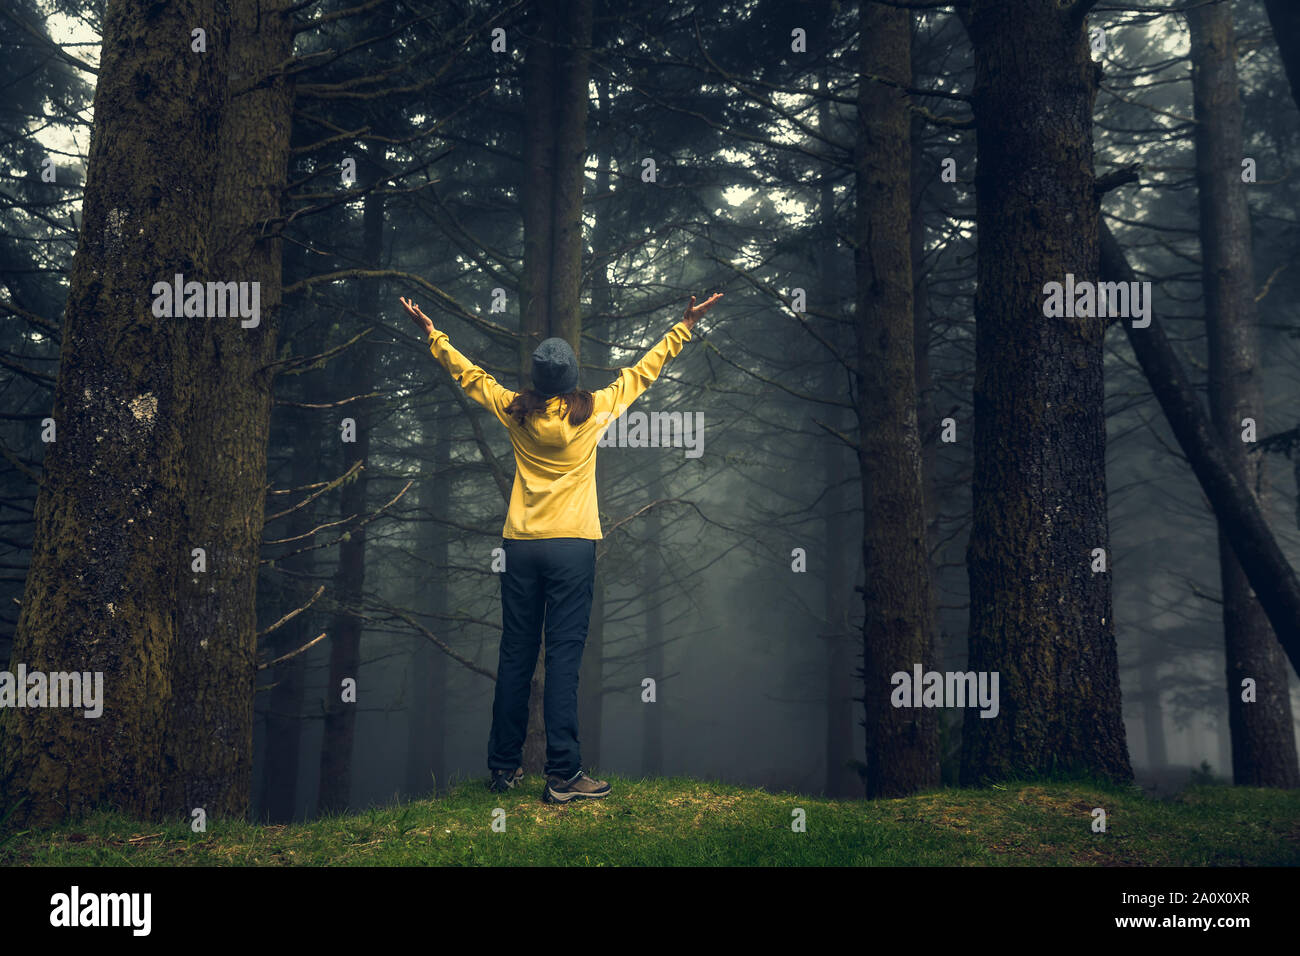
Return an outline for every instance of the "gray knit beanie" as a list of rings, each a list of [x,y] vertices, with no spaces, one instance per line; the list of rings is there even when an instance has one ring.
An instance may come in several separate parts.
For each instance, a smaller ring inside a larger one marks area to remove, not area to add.
[[[564,338],[552,337],[542,341],[532,355],[532,377],[534,388],[542,397],[549,398],[570,393],[578,387],[578,362],[574,351]]]

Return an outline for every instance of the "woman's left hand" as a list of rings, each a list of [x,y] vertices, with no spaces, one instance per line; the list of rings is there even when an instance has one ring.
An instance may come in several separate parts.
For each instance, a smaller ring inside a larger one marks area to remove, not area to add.
[[[431,321],[422,311],[419,306],[412,301],[404,297],[399,297],[399,299],[407,311],[412,317],[416,324],[424,330],[426,336],[430,335],[434,332],[434,327]]]

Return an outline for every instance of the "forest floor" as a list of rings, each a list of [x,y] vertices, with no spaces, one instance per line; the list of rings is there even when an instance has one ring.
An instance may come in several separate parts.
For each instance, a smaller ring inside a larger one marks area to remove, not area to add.
[[[471,780],[454,787],[447,796],[281,826],[210,820],[206,833],[193,833],[186,824],[143,824],[106,812],[51,830],[0,833],[0,865],[368,865],[372,866],[437,865],[1064,865],[1087,866],[1207,865],[1300,865],[1300,792],[1209,785],[1192,787],[1170,800],[1152,800],[1137,789],[1075,781],[1018,782],[984,789],[943,789],[908,798],[867,802],[828,800],[684,778],[627,779],[608,775],[614,793],[604,800],[559,806],[541,802],[542,777],[530,777],[506,795],[488,793],[482,781]],[[1094,808],[1105,809],[1106,832],[1093,832]],[[492,828],[498,809],[504,811],[504,832]],[[796,832],[797,810],[803,810],[804,831]]]

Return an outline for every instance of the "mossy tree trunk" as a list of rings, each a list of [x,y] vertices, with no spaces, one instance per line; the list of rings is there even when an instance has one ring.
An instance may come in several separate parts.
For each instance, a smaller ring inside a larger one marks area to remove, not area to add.
[[[15,822],[44,825],[109,803],[142,818],[156,815],[166,806],[168,727],[182,625],[177,609],[184,600],[182,578],[195,542],[187,520],[191,408],[213,383],[192,375],[191,354],[203,336],[204,319],[154,318],[152,286],[179,273],[198,280],[211,278],[213,201],[218,168],[230,25],[226,6],[205,0],[149,6],[114,0],[107,3],[81,231],[72,269],[52,416],[58,431],[45,456],[43,482],[36,505],[33,551],[13,647],[13,663],[44,671],[103,672],[103,714],[96,719],[58,707],[0,710],[0,785],[6,807],[25,797]],[[199,23],[207,30],[207,53],[191,52],[190,31]]]
[[[1241,440],[1243,418],[1262,422],[1263,407],[1256,370],[1259,353],[1249,211],[1241,175],[1243,118],[1237,80],[1234,27],[1230,3],[1216,2],[1189,9],[1198,194],[1208,361],[1208,395],[1212,418],[1242,483],[1262,504],[1267,490],[1263,456]],[[1292,788],[1300,785],[1286,658],[1226,536],[1221,531],[1219,540],[1231,756],[1235,784]],[[1255,681],[1255,701],[1243,701],[1243,679]]]
[[[897,87],[910,84],[910,15],[905,9],[864,1],[860,21],[861,66],[856,157],[856,215],[857,347],[859,464],[862,475],[864,582],[863,666],[866,743],[866,784],[868,798],[902,796],[939,783],[937,711],[929,708],[892,707],[893,673],[911,673],[917,663],[929,671],[934,663],[930,576],[921,480],[921,453],[916,415],[910,222],[910,119],[907,96]]]
[[[999,673],[1000,710],[996,718],[981,718],[977,706],[966,710],[962,746],[962,782],[1073,767],[1121,780],[1132,779],[1121,710],[1119,675],[1112,617],[1111,572],[1092,573],[1093,549],[1109,549],[1106,501],[1103,395],[1103,318],[1044,318],[1043,285],[1050,282],[1098,280],[1098,217],[1092,161],[1092,109],[1096,81],[1083,22],[1061,6],[1036,0],[975,0],[968,18],[976,69],[973,103],[978,148],[977,193],[978,246],[974,404],[973,519],[967,558],[970,587],[970,670]]]
[[[230,101],[220,123],[211,231],[211,279],[259,283],[260,317],[256,327],[231,318],[185,319],[191,354],[190,380],[200,386],[188,391],[184,413],[186,449],[184,503],[189,547],[206,548],[207,573],[196,574],[185,563],[178,578],[177,637],[172,663],[173,683],[167,716],[168,811],[187,814],[200,807],[209,815],[241,816],[248,811],[251,787],[257,616],[256,597],[264,513],[267,446],[274,385],[267,365],[274,360],[281,293],[282,253],[280,240],[263,237],[262,223],[279,215],[288,162],[293,93],[290,83],[275,74],[292,53],[293,25],[286,1],[239,0],[231,5]]]

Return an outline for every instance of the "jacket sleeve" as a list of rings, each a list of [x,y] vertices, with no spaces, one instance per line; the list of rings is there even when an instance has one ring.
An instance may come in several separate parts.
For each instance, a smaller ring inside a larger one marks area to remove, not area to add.
[[[619,417],[658,377],[668,358],[678,355],[686,342],[691,340],[692,334],[684,322],[679,322],[633,366],[620,369],[617,377],[612,384],[594,393],[596,411],[608,413],[607,420],[611,421]]]
[[[483,369],[472,362],[451,345],[448,334],[435,328],[429,335],[430,353],[443,365],[471,399],[491,411],[505,425],[508,419],[505,410],[516,394],[502,386]]]

